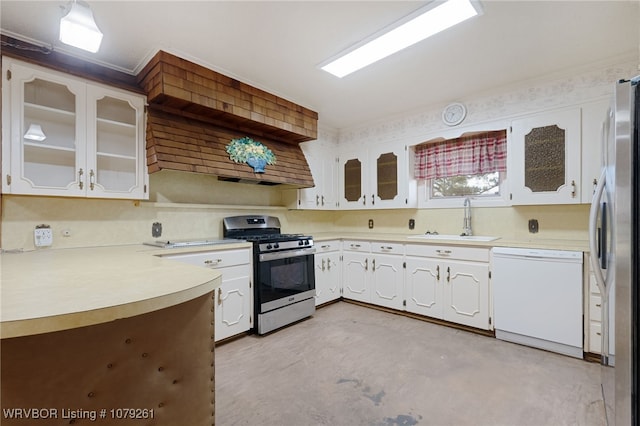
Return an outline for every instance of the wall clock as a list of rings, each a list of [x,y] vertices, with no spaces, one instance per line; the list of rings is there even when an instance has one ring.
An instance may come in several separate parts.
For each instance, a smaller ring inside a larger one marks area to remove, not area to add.
[[[467,111],[465,106],[460,103],[453,103],[446,106],[442,113],[442,119],[443,123],[449,126],[454,126],[459,124],[465,119]]]

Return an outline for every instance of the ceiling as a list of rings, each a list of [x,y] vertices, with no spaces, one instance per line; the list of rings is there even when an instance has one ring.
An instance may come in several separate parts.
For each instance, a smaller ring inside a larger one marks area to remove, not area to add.
[[[58,40],[58,23],[67,1],[1,0],[0,5],[2,34],[38,43],[134,74],[160,49],[183,57],[317,111],[321,125],[336,129],[358,126],[371,121],[456,101],[503,86],[595,63],[638,57],[640,42],[640,9],[638,0],[610,1],[508,1],[482,0],[483,14],[346,77],[339,79],[319,69],[318,64],[419,8],[427,2],[394,1],[89,1],[97,23],[105,36],[98,54],[90,54],[62,45]]]

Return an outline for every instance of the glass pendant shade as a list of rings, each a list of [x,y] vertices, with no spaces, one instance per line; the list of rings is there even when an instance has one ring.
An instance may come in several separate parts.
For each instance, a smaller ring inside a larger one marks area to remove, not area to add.
[[[28,129],[24,136],[25,139],[37,141],[43,141],[47,138],[43,131],[40,124],[31,124]]]
[[[103,37],[103,35],[95,23],[91,9],[86,3],[79,1],[74,1],[71,5],[68,13],[60,20],[60,41],[66,44],[94,53],[98,51]]]

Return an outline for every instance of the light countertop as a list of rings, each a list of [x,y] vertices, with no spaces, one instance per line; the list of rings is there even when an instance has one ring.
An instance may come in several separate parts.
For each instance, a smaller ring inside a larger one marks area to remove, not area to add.
[[[419,233],[411,234],[405,234],[366,232],[346,233],[329,232],[325,233],[312,233],[314,241],[320,241],[352,239],[366,241],[383,241],[407,244],[453,245],[483,247],[489,248],[496,247],[517,247],[559,250],[589,251],[589,242],[585,240],[545,239],[534,239],[524,240],[506,239],[500,238],[489,242],[481,241],[443,240],[439,239],[428,240],[424,239],[408,238],[412,235],[419,235]]]
[[[141,245],[134,245],[62,249],[46,249],[17,253],[4,252],[0,256],[0,337],[7,338],[50,332],[97,324],[142,314],[172,306],[203,295],[216,289],[221,284],[220,271],[185,264],[160,257],[161,255],[217,249],[242,248],[251,247],[246,242],[212,247],[191,247],[187,249],[164,249]]]

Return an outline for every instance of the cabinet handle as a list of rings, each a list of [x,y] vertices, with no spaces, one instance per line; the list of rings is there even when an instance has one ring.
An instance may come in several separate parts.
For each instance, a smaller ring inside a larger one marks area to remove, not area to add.
[[[329,270],[330,272],[331,266],[330,268],[331,263],[330,259],[327,259],[327,270]]]
[[[324,271],[325,271],[325,259],[322,259],[322,263],[321,270]]]
[[[450,267],[447,267],[447,282],[450,282]]]
[[[450,250],[443,250],[439,249],[435,251],[438,255],[447,256],[451,254],[453,252]]]
[[[221,288],[218,288],[218,294],[217,303],[219,307],[222,303],[222,299],[221,294],[222,293]]]
[[[597,332],[595,333],[599,336],[601,336],[601,332]]]
[[[330,248],[330,245],[323,245],[322,244],[321,249],[326,249]]]
[[[372,205],[375,205],[375,194],[372,194],[371,199],[372,197]]]
[[[365,259],[365,271],[369,270],[368,269],[368,259]]]
[[[601,304],[596,304],[595,306],[599,308],[601,307]]]
[[[437,265],[436,270],[437,275],[436,276],[438,282],[440,279],[440,269],[439,265]]]
[[[222,259],[217,259],[213,260],[205,260],[204,263],[205,265],[210,266],[215,266],[222,262]]]
[[[391,246],[381,246],[381,248],[380,246],[381,250],[393,250],[393,247]]]
[[[593,194],[595,194],[597,186],[598,181],[597,178],[594,178],[593,181]]]
[[[576,197],[576,185],[574,180],[572,180],[571,183],[572,188],[571,197],[574,198]]]
[[[350,247],[355,248],[359,248],[362,246],[359,244],[350,244]]]
[[[325,198],[323,194],[321,197],[321,205],[324,206],[325,204]]]
[[[372,271],[375,271],[375,259],[373,259],[372,262]]]
[[[363,205],[366,205],[366,195],[367,194],[363,195]]]
[[[316,195],[316,206],[319,206],[319,195]]]
[[[90,169],[90,174],[89,172],[90,180],[90,190],[94,191],[94,180],[95,174],[93,170],[94,169]]]
[[[82,179],[84,172],[82,168],[80,168],[78,172],[78,179],[79,183],[78,184],[80,189],[82,190],[84,186],[84,183]]]

